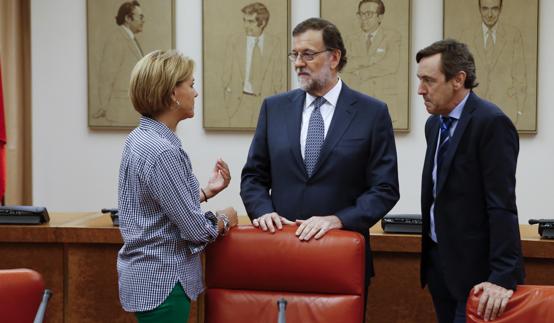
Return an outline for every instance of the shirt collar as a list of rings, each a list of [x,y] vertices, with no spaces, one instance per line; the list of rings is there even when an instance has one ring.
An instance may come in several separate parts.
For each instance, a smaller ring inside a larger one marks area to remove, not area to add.
[[[339,77],[338,81],[333,88],[323,95],[326,101],[334,107],[336,107],[337,102],[342,88],[342,81]],[[316,98],[316,97],[306,92],[306,103],[305,107],[307,107],[311,105]]]
[[[169,129],[166,125],[158,121],[151,118],[142,116],[140,119],[139,128],[143,130],[150,131],[148,130],[154,131],[158,134],[163,138],[166,139],[174,145],[180,147],[181,147],[181,142],[174,132]]]
[[[372,41],[380,30],[381,28],[381,26],[379,26],[375,31],[371,32],[366,32],[364,33],[366,38],[368,38],[370,34],[371,36]]]
[[[126,31],[130,38],[130,39],[134,40],[135,38],[134,34],[130,29],[123,25],[120,25],[123,29],[124,30]]]
[[[247,36],[247,43],[252,45],[251,46],[253,47],[256,42],[256,38],[258,41],[258,47],[263,48],[264,42],[264,34],[262,33],[261,35],[257,37],[251,36]]]
[[[471,92],[470,90],[466,95],[454,109],[449,113],[449,117],[459,120],[463,111],[465,104]]]
[[[489,27],[483,23],[482,22],[482,27],[483,35],[486,36],[489,29]],[[491,28],[490,27],[491,34],[492,32],[491,36],[496,34],[496,33],[498,22]]]

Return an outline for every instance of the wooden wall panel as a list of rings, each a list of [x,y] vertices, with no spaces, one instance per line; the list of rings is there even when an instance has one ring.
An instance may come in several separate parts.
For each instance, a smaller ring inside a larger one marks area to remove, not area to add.
[[[132,314],[124,312],[119,302],[116,263],[116,258],[120,245],[102,244],[70,244],[66,246],[67,258],[66,285],[67,291],[66,316],[67,322],[91,323],[98,322],[136,322]]]
[[[412,322],[433,322],[435,319],[431,297],[427,290],[421,289],[419,281],[419,254],[409,253],[373,252],[374,257],[375,275],[368,290],[368,299],[366,315],[366,322],[385,322],[389,323]]]

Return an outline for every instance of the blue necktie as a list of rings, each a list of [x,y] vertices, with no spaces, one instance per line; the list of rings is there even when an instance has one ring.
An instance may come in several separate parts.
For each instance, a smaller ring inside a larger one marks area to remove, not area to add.
[[[310,178],[312,174],[319,157],[320,151],[324,141],[324,130],[325,132],[324,122],[321,114],[320,107],[327,101],[322,97],[318,97],[313,101],[314,108],[310,117],[307,134],[305,148],[305,156],[304,160],[307,173]]]
[[[436,172],[437,184],[439,181],[439,175],[444,157],[448,148],[450,141],[450,128],[452,124],[455,119],[450,117],[441,117],[440,121],[440,137],[439,146],[437,154],[437,168]]]

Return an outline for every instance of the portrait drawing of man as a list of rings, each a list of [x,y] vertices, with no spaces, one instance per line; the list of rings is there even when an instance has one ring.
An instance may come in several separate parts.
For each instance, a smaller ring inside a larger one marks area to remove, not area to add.
[[[283,91],[286,85],[286,60],[280,56],[282,43],[280,38],[264,31],[270,22],[270,12],[263,3],[255,2],[242,7],[244,33],[233,36],[228,40],[222,77],[224,110],[226,110],[229,126],[236,128],[254,128],[258,119],[259,111],[263,98]]]
[[[371,96],[377,97],[387,103],[394,126],[398,122],[401,107],[398,72],[400,64],[401,36],[397,30],[382,27],[385,13],[385,4],[380,0],[361,0],[358,4],[357,15],[361,29],[355,34],[346,37],[346,46],[349,57],[349,62],[342,75],[345,81],[355,89]]]
[[[129,83],[131,72],[137,61],[145,55],[136,35],[143,31],[145,18],[138,1],[127,1],[120,6],[115,19],[116,27],[104,44],[101,57],[98,76],[98,99],[99,105],[92,117],[101,120],[109,125],[126,126],[137,126],[140,115],[133,109],[128,95]]]
[[[510,118],[516,126],[520,125],[521,118],[527,118],[526,100],[527,86],[527,79],[525,61],[525,48],[522,34],[518,28],[506,22],[502,16],[503,0],[477,0],[482,21],[479,25],[465,29],[459,37],[460,41],[466,43],[474,55],[475,62],[478,73],[477,78],[479,85],[474,91],[480,96],[496,103]]]

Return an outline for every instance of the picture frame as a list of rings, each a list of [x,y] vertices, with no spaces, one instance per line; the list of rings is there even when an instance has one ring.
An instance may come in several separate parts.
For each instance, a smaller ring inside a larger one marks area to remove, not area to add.
[[[263,0],[259,1],[247,0],[224,1],[204,0],[203,8],[203,127],[208,130],[250,131],[255,129],[258,119],[259,111],[264,98],[288,90],[290,83],[290,65],[287,57],[290,46],[290,0]]]
[[[472,89],[476,94],[500,107],[512,121],[519,133],[537,133],[537,89],[538,47],[538,22],[539,0],[520,1],[480,0],[470,1],[444,0],[444,38],[453,38],[467,44],[475,60],[478,87]],[[493,42],[487,42],[490,36]]]
[[[130,129],[137,126],[141,115],[133,108],[128,92],[131,72],[136,63],[146,54],[157,49],[167,50],[173,48],[175,43],[175,7],[174,0],[143,0],[137,1],[87,0],[88,108],[88,126],[93,129]]]
[[[387,104],[393,125],[394,130],[398,132],[406,132],[410,129],[409,125],[410,111],[409,107],[410,83],[410,50],[411,36],[410,27],[411,5],[410,0],[398,0],[394,1],[380,0],[345,0],[341,1],[327,0],[320,0],[320,13],[321,17],[336,24],[344,39],[348,61],[340,75],[343,81],[351,88],[381,100]]]

